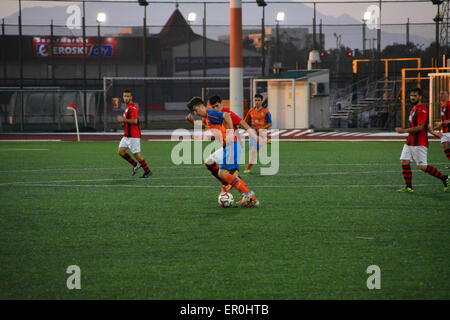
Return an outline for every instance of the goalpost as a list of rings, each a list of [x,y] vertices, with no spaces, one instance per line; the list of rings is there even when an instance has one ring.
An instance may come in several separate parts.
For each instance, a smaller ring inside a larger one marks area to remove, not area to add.
[[[224,102],[225,107],[230,99],[230,77],[226,76],[206,77],[200,77],[194,76],[192,77],[104,77],[103,80],[103,109],[104,130],[116,126],[115,117],[123,111],[122,93],[124,89],[130,89],[133,93],[133,100],[139,107],[139,116],[143,123],[148,122],[158,123],[158,128],[167,128],[176,126],[178,122],[182,124],[187,113],[186,104],[193,96],[199,96],[206,101],[211,95],[219,95]],[[252,81],[253,77],[243,76],[244,101],[247,100],[248,106],[252,104]]]
[[[428,73],[429,81],[429,121],[432,126],[434,126],[436,122],[440,122],[440,109],[441,105],[439,97],[440,95],[440,91],[445,90],[448,92],[450,89],[450,72],[444,73]]]

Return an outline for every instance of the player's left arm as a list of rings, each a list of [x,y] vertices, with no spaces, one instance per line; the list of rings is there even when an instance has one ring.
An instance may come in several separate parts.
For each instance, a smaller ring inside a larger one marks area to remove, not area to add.
[[[136,108],[135,110],[131,110],[130,115],[130,119],[126,119],[125,117],[119,115],[117,118],[118,121],[121,122],[125,122],[129,124],[132,124],[137,125],[138,121],[138,113]]]
[[[125,122],[129,124],[137,124],[138,120],[139,119],[127,119],[122,116],[118,115],[120,116],[117,116],[117,118],[118,122],[122,122],[125,123]]]

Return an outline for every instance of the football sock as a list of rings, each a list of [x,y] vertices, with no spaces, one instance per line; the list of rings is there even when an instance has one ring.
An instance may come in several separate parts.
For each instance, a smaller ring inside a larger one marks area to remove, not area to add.
[[[444,180],[444,176],[435,168],[429,165],[428,165],[425,171],[426,172],[431,175],[441,180]]]
[[[409,164],[407,165],[402,165],[403,171],[403,175],[406,186],[412,188],[412,171],[410,166]]]
[[[244,181],[230,174],[229,174],[225,177],[224,181],[234,187],[242,194],[250,192]]]
[[[219,170],[219,167],[215,164],[210,165],[206,164],[205,163],[206,168],[210,171],[213,176],[222,183],[222,185],[226,186],[228,184],[224,182],[223,182],[221,178],[220,178],[218,174]]]
[[[123,158],[133,166],[136,166],[137,165],[136,161],[134,161],[128,153],[126,153],[121,157]]]
[[[140,162],[140,163],[145,172],[150,172],[150,170],[148,166],[147,165],[145,160],[141,161]]]
[[[450,148],[449,148],[444,151],[449,161],[450,159]]]

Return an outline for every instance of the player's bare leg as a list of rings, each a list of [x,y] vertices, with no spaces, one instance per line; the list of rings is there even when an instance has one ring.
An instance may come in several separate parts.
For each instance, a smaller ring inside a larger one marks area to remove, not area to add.
[[[140,177],[143,178],[147,178],[152,175],[152,173],[147,164],[144,158],[141,154],[140,152],[133,154],[136,160],[139,162],[141,168],[142,167],[144,170],[144,174]]]

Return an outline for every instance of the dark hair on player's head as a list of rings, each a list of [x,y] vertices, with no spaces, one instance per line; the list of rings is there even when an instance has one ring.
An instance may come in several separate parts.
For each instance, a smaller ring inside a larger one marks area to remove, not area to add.
[[[257,93],[257,94],[254,95],[254,98],[261,98],[259,99],[264,100],[262,95]]]
[[[209,99],[209,102],[211,106],[216,104],[217,103],[221,103],[222,101],[222,99],[217,95],[213,95],[215,96],[211,96]]]
[[[132,94],[132,91],[130,89],[126,89],[122,92],[124,93],[128,93]]]
[[[205,104],[203,100],[199,97],[193,97],[187,104],[187,108],[192,112],[194,111],[194,107],[195,107],[202,104],[204,105]]]
[[[417,87],[412,89],[411,88],[410,93],[415,92],[417,92],[419,96],[422,96],[422,90],[419,88]]]

